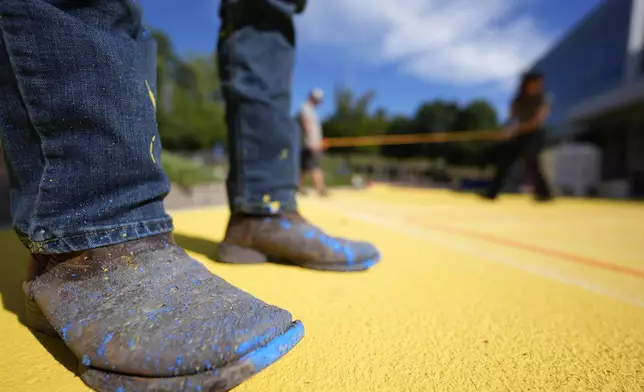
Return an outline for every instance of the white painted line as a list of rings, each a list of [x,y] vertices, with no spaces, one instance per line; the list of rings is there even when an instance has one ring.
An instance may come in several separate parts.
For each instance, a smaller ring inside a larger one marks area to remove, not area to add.
[[[428,241],[445,248],[450,248],[459,252],[472,255],[477,258],[504,265],[538,276],[590,292],[608,297],[625,303],[644,308],[644,300],[630,297],[596,285],[576,277],[567,276],[553,270],[520,262],[520,261],[469,245],[462,241],[449,237],[441,236],[431,231],[418,228],[390,218],[381,218],[367,213],[357,212],[355,206],[348,206],[335,203],[325,203],[320,205],[352,218],[375,224],[394,231],[406,233],[408,235]]]

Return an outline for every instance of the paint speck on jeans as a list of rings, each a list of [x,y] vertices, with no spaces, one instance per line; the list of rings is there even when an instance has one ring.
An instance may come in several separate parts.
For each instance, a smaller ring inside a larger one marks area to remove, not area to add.
[[[288,148],[287,150],[286,148],[282,150],[280,156],[281,159],[285,159],[288,158],[289,153]]]
[[[281,203],[278,201],[274,201],[270,203],[269,204],[269,209],[271,213],[278,213],[281,207]]]
[[[153,136],[151,141],[150,144],[150,156],[153,163],[155,164],[157,163],[156,159],[154,155],[154,144],[156,139],[156,135],[154,136]]]
[[[43,253],[44,249],[44,244],[41,242],[34,242],[29,245],[30,252],[33,253],[37,253],[35,254]]]
[[[145,80],[145,85],[147,89],[149,98],[151,102],[155,112],[156,113],[157,106],[156,103],[156,99],[152,90],[147,80]]]

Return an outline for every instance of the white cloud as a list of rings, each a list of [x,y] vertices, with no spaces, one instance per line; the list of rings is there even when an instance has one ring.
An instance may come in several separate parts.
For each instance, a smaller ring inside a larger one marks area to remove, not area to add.
[[[400,70],[424,80],[454,85],[489,83],[505,85],[539,55],[546,47],[550,38],[537,29],[533,20],[526,15],[522,15],[517,6],[526,4],[527,0],[309,0],[309,7],[298,21],[299,34],[304,42],[331,45],[344,50],[346,55],[366,61],[376,61],[396,64]]]

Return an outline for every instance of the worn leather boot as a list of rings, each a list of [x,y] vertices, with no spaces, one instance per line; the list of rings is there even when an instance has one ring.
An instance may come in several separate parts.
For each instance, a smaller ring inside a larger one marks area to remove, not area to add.
[[[212,274],[202,265],[188,256],[167,234],[84,252],[54,256],[34,255],[24,287],[27,298],[26,322],[33,330],[59,336],[79,359],[81,377],[88,386],[99,391],[227,391],[279,359],[302,339],[304,331],[301,323],[294,321],[288,311],[266,304]]]
[[[331,237],[301,217],[297,212],[286,212],[278,215],[264,216],[255,216],[240,214],[231,215],[228,225],[225,238],[219,247],[218,261],[226,263],[246,264],[268,262],[286,263],[312,269],[338,271],[359,271],[368,269],[380,261],[380,253],[372,244]]]

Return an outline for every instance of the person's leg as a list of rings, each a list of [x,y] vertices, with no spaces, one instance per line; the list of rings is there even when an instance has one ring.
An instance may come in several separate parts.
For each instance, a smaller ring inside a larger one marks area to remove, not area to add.
[[[33,253],[51,254],[72,252],[172,231],[172,221],[164,211],[163,200],[170,188],[159,161],[160,145],[157,135],[153,102],[149,98],[147,86],[155,86],[154,64],[156,54],[152,37],[136,22],[138,9],[116,0],[112,6],[103,1],[74,3],[39,0],[20,1],[2,0],[2,15],[3,61],[2,72],[3,96],[3,143],[12,176],[12,207],[14,226],[21,239]],[[54,27],[55,36],[45,29]]]
[[[298,191],[305,196],[308,192],[306,185],[306,179],[309,174],[310,176],[310,151],[305,148],[301,150],[300,169],[300,178],[299,187]]]
[[[312,179],[314,183],[316,189],[318,193],[323,194],[323,195],[327,193],[323,170],[319,167],[316,167],[312,172]]]
[[[526,170],[531,179],[536,200],[541,201],[548,201],[552,199],[552,194],[549,186],[541,170],[540,155],[543,145],[543,133],[535,133],[527,143],[525,151],[525,160]]]
[[[301,338],[302,330],[287,311],[268,305],[226,283],[190,257],[171,239],[172,223],[162,204],[170,185],[159,163],[160,148],[155,121],[154,84],[155,43],[141,24],[140,8],[131,0],[100,0],[77,2],[46,0],[1,0],[0,13],[0,129],[11,182],[12,212],[15,230],[32,253],[25,290],[28,309],[24,320],[32,329],[60,336],[82,363],[81,378],[96,390],[227,390],[273,362]]]
[[[234,263],[264,262],[273,258],[310,268],[344,270],[363,270],[375,264],[381,255],[371,244],[331,238],[299,216],[295,199],[298,182],[298,169],[300,154],[299,132],[290,114],[291,86],[294,62],[295,36],[293,21],[294,7],[288,8],[294,2],[283,0],[240,0],[222,3],[222,28],[218,46],[219,64],[226,103],[231,165],[228,182],[231,216],[224,241],[219,245],[218,261]]]
[[[482,196],[488,199],[495,200],[503,186],[507,176],[508,172],[516,160],[519,153],[520,142],[516,140],[507,140],[503,146],[499,148],[496,159],[495,168],[495,173],[493,178],[487,189],[483,192]]]
[[[323,171],[321,166],[322,154],[321,152],[313,152],[311,165],[312,165],[311,177],[317,192],[321,195],[324,196],[328,195]]]
[[[218,51],[219,66],[227,112],[230,169],[227,182],[228,194],[231,210],[252,214],[268,214],[282,210],[293,211],[297,209],[295,196],[299,177],[299,135],[291,114],[291,87],[294,59],[294,28],[289,10],[272,4],[288,3],[288,1],[240,0],[222,3],[222,23]]]
[[[304,171],[302,171],[300,175],[300,180],[299,184],[298,191],[300,194],[305,195],[308,193],[306,187],[305,183],[306,181],[306,174],[308,174]]]

